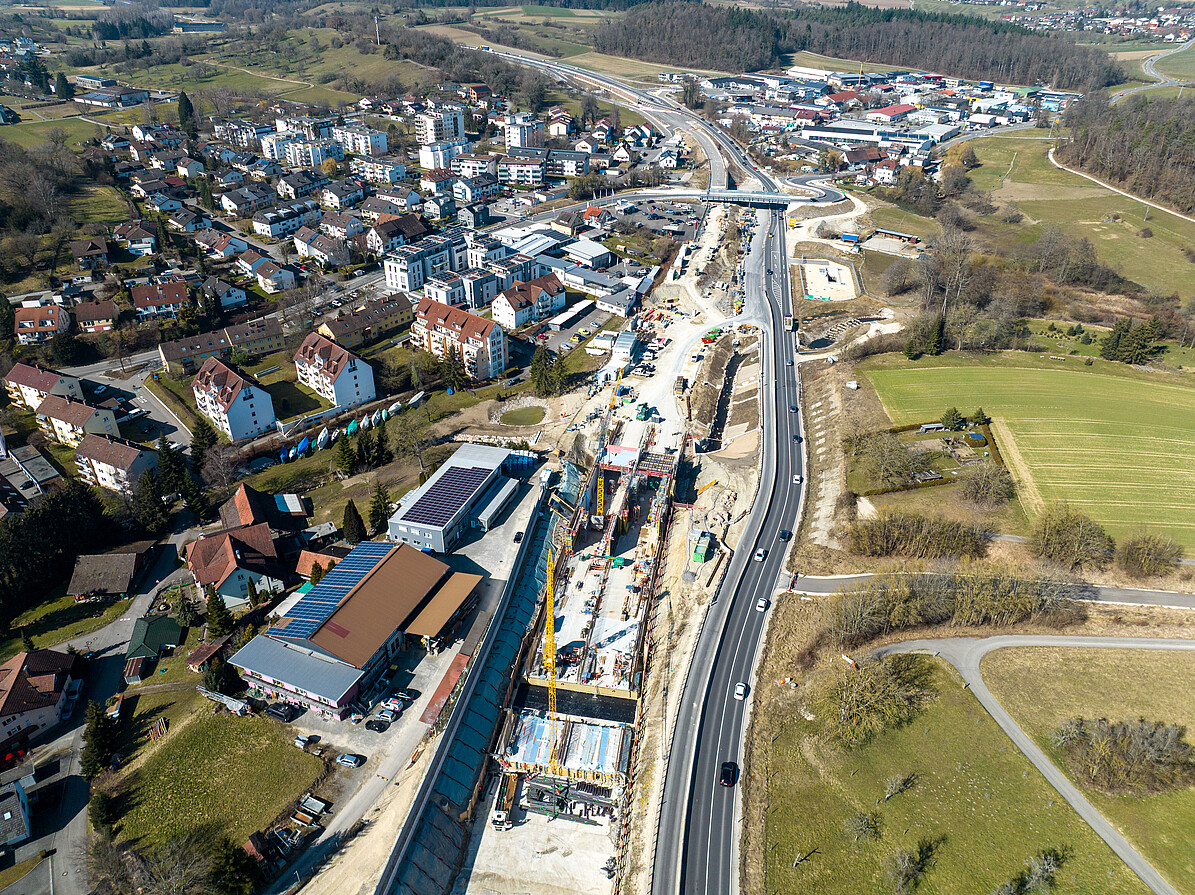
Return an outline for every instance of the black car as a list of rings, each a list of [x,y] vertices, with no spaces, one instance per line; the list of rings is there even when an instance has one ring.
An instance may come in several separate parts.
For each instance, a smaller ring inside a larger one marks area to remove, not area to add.
[[[366,729],[374,732],[381,733],[387,731],[390,726],[388,722],[375,719],[371,719],[365,723]]]
[[[783,529],[779,531],[779,536],[780,540],[786,542],[790,540],[792,536],[792,532],[791,531]]]
[[[773,274],[773,269],[769,268],[768,268],[766,272],[768,276],[774,275]]]
[[[298,707],[284,703],[277,703],[269,706],[264,710],[264,713],[280,721],[288,723],[294,720],[300,713]]]
[[[523,538],[525,532],[519,531],[515,533],[513,539],[514,543],[519,544]]]
[[[395,691],[395,697],[406,702],[410,702],[419,698],[420,692],[406,688],[402,688]]]
[[[737,763],[726,761],[721,766],[719,781],[720,785],[727,787],[735,785],[738,775]]]

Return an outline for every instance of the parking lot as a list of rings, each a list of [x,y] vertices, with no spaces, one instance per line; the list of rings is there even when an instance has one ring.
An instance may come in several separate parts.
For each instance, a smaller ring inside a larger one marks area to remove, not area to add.
[[[627,222],[638,229],[645,229],[657,234],[669,236],[680,241],[687,241],[693,239],[700,214],[699,208],[686,203],[657,201],[641,201],[628,204],[628,210],[623,216]]]
[[[595,305],[591,310],[569,327],[558,332],[547,329],[545,324],[541,324],[546,339],[539,342],[557,353],[570,350],[578,346],[574,343],[569,343],[573,336],[579,334],[581,330],[587,330],[590,336],[597,331],[600,327],[610,319],[611,315],[597,309]],[[587,337],[582,334],[582,340]]]

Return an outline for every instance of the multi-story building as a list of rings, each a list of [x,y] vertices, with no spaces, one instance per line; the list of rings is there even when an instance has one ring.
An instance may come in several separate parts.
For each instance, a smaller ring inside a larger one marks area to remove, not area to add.
[[[73,447],[78,445],[87,434],[118,436],[119,430],[112,410],[93,406],[82,401],[51,394],[46,397],[37,408],[36,413],[39,425],[47,436],[63,444]]]
[[[414,318],[412,304],[408,295],[397,293],[367,301],[359,310],[326,320],[317,328],[320,334],[339,345],[350,349],[375,340],[410,324]]]
[[[535,145],[542,138],[543,128],[542,122],[537,121],[531,113],[518,113],[508,115],[503,127],[505,142],[508,149],[516,147],[527,147]]]
[[[404,161],[393,156],[383,157],[357,157],[350,160],[350,171],[355,175],[373,183],[382,183],[391,184],[400,182],[406,175],[406,165]]]
[[[282,206],[256,213],[253,218],[253,230],[260,235],[276,238],[294,233],[300,229],[318,221],[322,214],[319,203],[312,199],[304,199],[286,206]]]
[[[282,116],[275,119],[275,128],[280,133],[290,132],[298,134],[309,140],[316,140],[329,137],[334,125],[333,119],[326,117],[298,116]]]
[[[475,177],[484,174],[488,174],[496,177],[497,173],[498,156],[488,155],[461,154],[452,159],[451,166],[452,173],[464,178]]]
[[[542,160],[545,164],[544,172],[546,177],[561,178],[570,178],[588,174],[590,169],[590,155],[582,151],[539,148],[533,147],[511,147],[508,151],[508,157],[515,159]]]
[[[431,352],[438,357],[444,357],[450,348],[459,353],[469,377],[480,380],[500,377],[505,371],[507,357],[505,335],[501,327],[492,321],[466,311],[425,298],[419,302],[411,329],[412,341],[415,346]]]
[[[355,213],[330,211],[323,214],[318,225],[321,232],[338,239],[347,240],[366,231],[360,218]]]
[[[384,264],[387,286],[391,291],[412,292],[419,290],[430,276],[447,271],[460,271],[468,268],[467,243],[462,234],[445,234],[426,238],[416,243],[402,246],[384,260]]]
[[[261,145],[261,138],[275,131],[270,125],[253,123],[235,120],[227,120],[212,118],[213,136],[234,146],[245,149],[255,149]]]
[[[339,142],[330,139],[306,140],[287,144],[285,150],[287,163],[293,167],[318,167],[330,159],[339,162],[344,159],[344,148]]]
[[[281,350],[284,346],[282,327],[276,318],[271,317],[252,320],[214,331],[159,344],[159,355],[166,368],[173,373],[191,372],[210,357],[228,357],[234,350],[245,351],[251,358]]]
[[[62,307],[55,305],[41,305],[29,307],[19,307],[14,310],[14,332],[20,344],[36,344],[48,340],[61,333],[67,332],[70,327],[70,316]]]
[[[140,320],[165,317],[176,317],[189,300],[187,286],[183,283],[149,283],[130,287],[134,308]]]
[[[474,310],[485,307],[491,303],[498,293],[498,285],[496,277],[491,271],[478,268],[471,268],[463,271],[460,275],[467,307]]]
[[[271,397],[252,377],[214,357],[209,357],[200,368],[191,385],[197,407],[214,425],[234,442],[259,435],[273,428],[276,420]]]
[[[295,356],[296,369],[299,383],[308,386],[336,408],[355,406],[373,400],[376,396],[372,367],[347,349],[317,333],[311,333],[306,337]]]
[[[260,142],[263,157],[276,161],[285,160],[287,148],[290,144],[301,141],[302,137],[288,132],[282,133],[273,132],[262,136]]]
[[[142,474],[157,467],[157,452],[135,443],[105,435],[85,434],[75,451],[75,460],[81,479],[95,486],[125,494],[131,495]]]
[[[359,183],[352,180],[334,181],[325,187],[320,194],[320,204],[335,210],[342,210],[352,206],[362,201],[364,197],[364,187]]]
[[[80,303],[75,306],[75,315],[80,331],[91,333],[107,332],[113,329],[119,312],[114,301],[107,299]]]
[[[340,143],[346,153],[361,156],[381,156],[386,154],[388,150],[388,142],[386,133],[358,124],[347,124],[333,127],[331,134],[332,138]]]
[[[321,172],[304,169],[285,175],[279,179],[276,189],[279,196],[284,199],[295,200],[311,195],[329,183],[329,178]]]
[[[464,110],[460,106],[444,105],[419,113],[416,117],[416,139],[421,145],[451,140],[462,140],[465,136]]]
[[[495,176],[488,174],[483,174],[471,177],[462,177],[453,186],[453,196],[456,201],[463,204],[470,204],[497,196],[500,191],[499,185]]]
[[[463,280],[459,275],[451,272],[445,272],[428,278],[424,285],[424,294],[434,301],[456,307],[464,306],[466,302]]]
[[[80,382],[77,378],[56,371],[25,363],[16,363],[5,377],[5,387],[11,400],[35,411],[49,394],[67,398],[82,399],[82,390]]]
[[[499,183],[525,186],[538,186],[543,184],[546,176],[547,163],[545,158],[517,158],[509,156],[505,156],[499,160],[497,168],[497,175]]]
[[[341,267],[349,263],[350,255],[348,248],[342,241],[304,226],[295,233],[294,242],[296,253],[300,258],[311,258],[326,267]]]
[[[465,139],[455,140],[438,141],[421,145],[419,152],[419,161],[420,167],[426,170],[448,169],[457,156],[468,151],[470,144]]]
[[[492,306],[492,318],[506,330],[513,331],[529,322],[550,316],[564,308],[566,297],[565,288],[553,274],[529,282],[517,282],[500,293],[494,300]]]

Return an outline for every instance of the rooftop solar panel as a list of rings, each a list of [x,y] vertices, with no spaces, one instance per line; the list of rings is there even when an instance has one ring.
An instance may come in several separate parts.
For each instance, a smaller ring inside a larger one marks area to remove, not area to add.
[[[477,492],[491,473],[491,469],[474,467],[451,467],[442,473],[435,483],[419,498],[403,516],[403,521],[437,527],[445,525]]]
[[[285,616],[286,623],[284,627],[271,628],[268,633],[292,639],[309,639],[331,615],[349,591],[364,579],[396,545],[385,542],[362,542],[347,556],[334,566]]]

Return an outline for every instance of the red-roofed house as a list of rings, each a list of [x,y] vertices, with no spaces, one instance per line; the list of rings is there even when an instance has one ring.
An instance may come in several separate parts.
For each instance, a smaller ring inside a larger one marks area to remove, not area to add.
[[[875,123],[890,124],[903,119],[917,108],[910,104],[896,104],[868,112],[866,116],[867,120]]]
[[[78,446],[86,434],[118,436],[119,432],[113,411],[106,408],[95,407],[81,401],[51,394],[42,401],[36,411],[39,424],[48,437],[72,447]]]
[[[176,317],[188,300],[188,293],[186,285],[181,283],[170,283],[158,284],[150,283],[131,287],[131,293],[135,309],[139,319],[144,319],[168,316]]]
[[[6,389],[11,399],[24,405],[31,410],[36,410],[47,396],[52,395],[82,399],[81,383],[78,379],[55,371],[24,363],[16,363],[5,377]]]
[[[335,407],[347,407],[367,402],[376,398],[376,393],[372,368],[350,351],[318,333],[309,333],[295,355],[296,370],[299,382],[311,388]]]
[[[265,522],[275,534],[299,531],[307,527],[307,521],[313,510],[310,498],[294,494],[272,494],[260,492],[242,483],[231,498],[222,505],[219,512],[221,523],[226,530]]]
[[[14,310],[14,332],[20,344],[36,344],[47,340],[60,333],[68,331],[70,326],[70,316],[64,309],[56,305],[48,305],[33,307],[19,307]]]
[[[22,747],[41,731],[54,726],[60,720],[62,710],[77,674],[75,656],[45,649],[19,653],[0,666],[0,754]]]
[[[410,330],[413,344],[442,358],[450,347],[461,355],[467,372],[472,378],[482,380],[502,376],[506,366],[506,350],[505,335],[501,327],[493,321],[470,313],[462,309],[426,298],[420,301]]]
[[[192,382],[192,388],[198,409],[234,442],[259,435],[273,427],[276,419],[271,397],[253,378],[213,356],[204,362]]]
[[[187,547],[187,565],[198,587],[203,590],[210,586],[225,600],[226,605],[233,607],[247,602],[249,581],[253,582],[258,593],[279,592],[284,586],[272,534],[267,523],[260,524],[219,532],[201,537]]]

